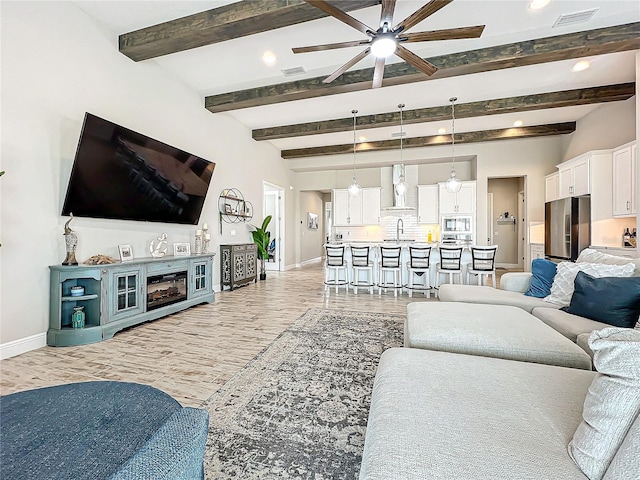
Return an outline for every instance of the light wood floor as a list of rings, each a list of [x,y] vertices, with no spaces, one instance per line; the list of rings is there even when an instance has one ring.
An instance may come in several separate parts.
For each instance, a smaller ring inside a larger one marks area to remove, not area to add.
[[[113,380],[143,383],[156,387],[173,396],[185,406],[198,406],[211,395],[310,307],[405,314],[408,302],[427,300],[423,295],[415,295],[412,300],[406,294],[394,297],[392,292],[371,295],[365,290],[360,290],[357,296],[341,289],[339,293],[324,291],[322,267],[320,263],[285,272],[269,272],[267,281],[248,285],[237,290],[216,293],[216,304],[198,306],[176,314],[122,331],[109,340],[95,344],[76,347],[46,347],[0,362],[0,394],[4,395],[23,390],[74,382],[98,380]]]

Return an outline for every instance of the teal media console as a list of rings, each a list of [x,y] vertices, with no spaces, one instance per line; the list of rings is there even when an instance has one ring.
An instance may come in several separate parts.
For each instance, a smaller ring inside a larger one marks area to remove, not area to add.
[[[49,327],[47,334],[47,344],[51,346],[73,346],[98,342],[112,337],[118,331],[137,324],[162,317],[201,303],[214,303],[212,270],[214,253],[183,257],[144,258],[131,261],[105,265],[50,266],[50,304]],[[84,328],[73,328],[72,321],[74,307],[83,307],[85,319]],[[71,291],[71,287],[84,287],[83,295]]]

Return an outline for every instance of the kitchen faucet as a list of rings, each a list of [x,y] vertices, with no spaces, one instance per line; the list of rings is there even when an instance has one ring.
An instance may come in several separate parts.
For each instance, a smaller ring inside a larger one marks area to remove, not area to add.
[[[396,240],[399,241],[400,239],[400,233],[404,234],[404,227],[402,218],[399,218],[397,222],[396,235]]]

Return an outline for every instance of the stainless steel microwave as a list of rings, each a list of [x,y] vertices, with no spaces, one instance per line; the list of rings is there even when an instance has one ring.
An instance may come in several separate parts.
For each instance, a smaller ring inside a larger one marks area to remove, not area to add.
[[[465,233],[469,234],[473,233],[472,216],[446,216],[442,218],[442,223],[441,228],[443,234],[448,233]]]

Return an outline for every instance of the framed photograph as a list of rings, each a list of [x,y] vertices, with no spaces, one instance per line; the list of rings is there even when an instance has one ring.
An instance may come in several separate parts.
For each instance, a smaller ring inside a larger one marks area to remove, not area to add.
[[[190,243],[186,242],[182,243],[174,243],[173,246],[174,252],[174,256],[188,256],[191,254],[190,249]]]
[[[233,210],[230,204],[226,203],[225,203],[224,207],[225,211],[225,214],[232,214],[233,212]]]
[[[121,261],[124,262],[133,260],[133,254],[132,249],[130,245],[118,245],[119,253]]]
[[[318,214],[310,212],[308,212],[307,215],[307,223],[308,229],[314,229],[314,230],[318,229]]]

